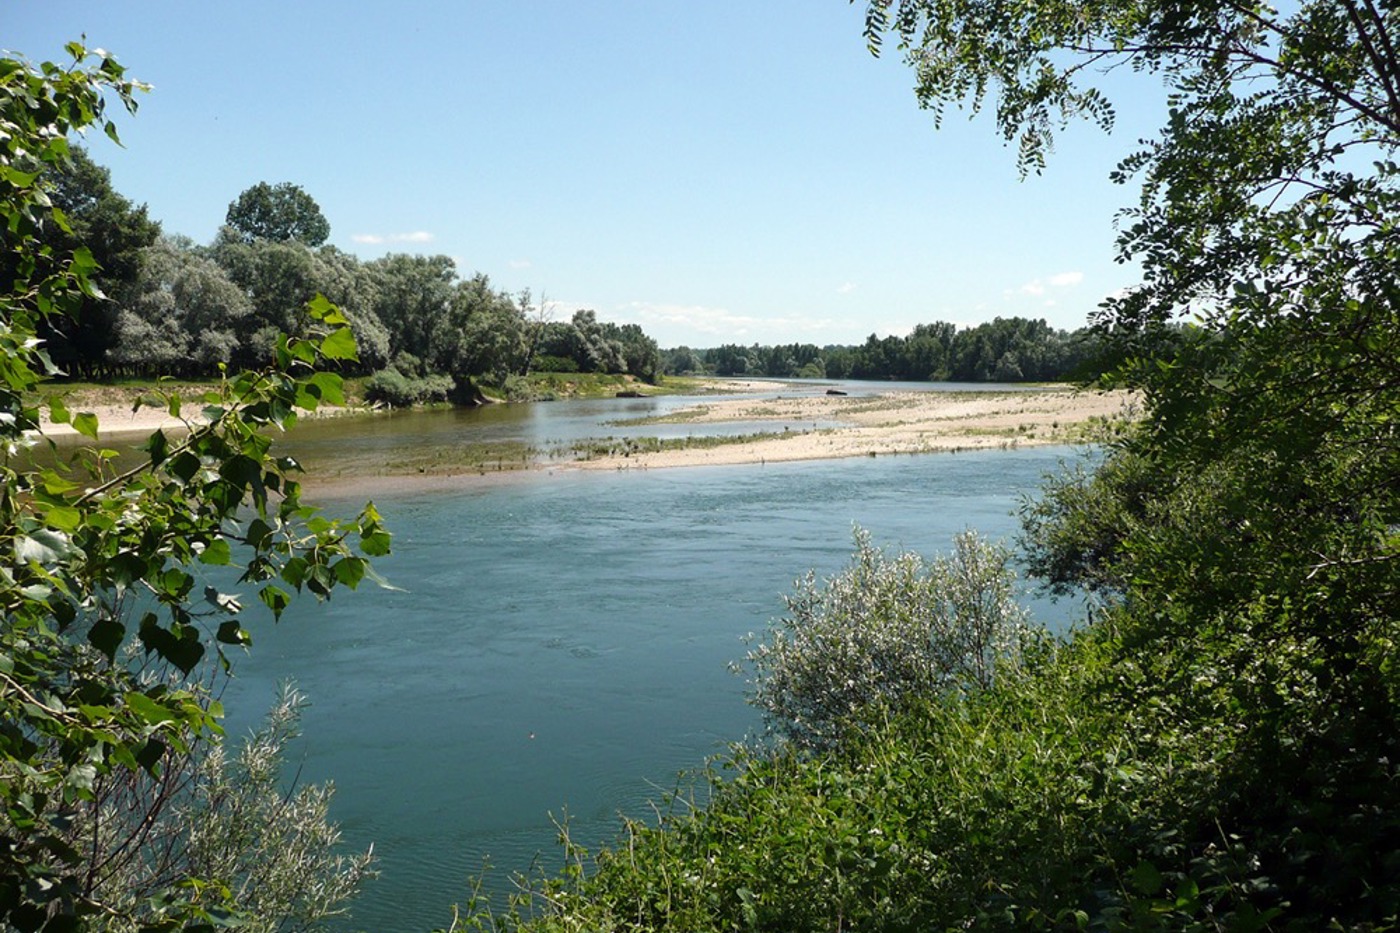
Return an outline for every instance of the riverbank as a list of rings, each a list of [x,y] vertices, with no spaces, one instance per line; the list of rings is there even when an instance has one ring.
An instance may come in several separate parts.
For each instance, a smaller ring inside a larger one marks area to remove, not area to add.
[[[85,383],[49,386],[63,395],[65,407],[72,413],[91,413],[99,419],[99,436],[118,438],[127,435],[147,435],[157,429],[176,431],[205,422],[199,415],[201,395],[217,386],[213,383],[156,383],[149,381],[113,384]],[[668,376],[662,385],[652,385],[627,375],[536,373],[527,378],[527,398],[512,401],[494,394],[485,394],[487,404],[516,404],[580,398],[611,398],[628,392],[641,397],[771,391],[775,383],[687,376]],[[368,414],[392,410],[365,402],[365,377],[344,380],[346,406],[323,405],[314,413],[299,412],[301,418]],[[143,394],[157,390],[181,396],[188,422],[171,416],[164,406],[154,405],[133,410],[134,401]],[[78,435],[71,424],[58,424],[44,418],[44,432],[51,437],[64,438]]]
[[[659,414],[602,423],[625,430],[617,437],[590,436],[548,444],[462,433],[451,420],[428,419],[441,433],[418,436],[409,447],[393,448],[367,439],[392,423],[374,414],[346,427],[352,438],[364,430],[367,441],[324,459],[311,450],[297,452],[309,469],[303,484],[321,494],[371,497],[387,491],[445,489],[530,474],[604,470],[617,471],[768,463],[1079,443],[1098,439],[1110,422],[1133,416],[1133,397],[1126,393],[1083,392],[1060,387],[967,390],[893,391],[851,396],[816,394],[811,386],[715,379],[712,389],[746,396],[698,395],[679,408],[666,408]],[[184,425],[161,408],[132,409],[112,398],[70,400],[71,410],[97,414],[103,443],[114,447],[134,444],[155,429],[182,430]],[[317,415],[366,414],[363,409],[325,409]],[[70,425],[53,425],[52,436],[74,435]]]

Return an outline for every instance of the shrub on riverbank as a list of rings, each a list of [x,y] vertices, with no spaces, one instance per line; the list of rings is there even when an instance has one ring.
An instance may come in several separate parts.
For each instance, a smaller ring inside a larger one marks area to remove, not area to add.
[[[454,391],[454,382],[450,377],[436,374],[417,377],[405,376],[396,369],[388,368],[372,375],[366,382],[364,389],[366,401],[401,408],[424,404],[446,402]]]
[[[827,749],[840,745],[848,734],[928,698],[989,688],[998,664],[1015,662],[1026,634],[1026,612],[1016,599],[1016,585],[1008,551],[968,530],[956,538],[954,553],[929,560],[909,551],[890,556],[872,544],[868,531],[855,529],[855,553],[844,571],[820,582],[811,571],[797,582],[795,594],[786,597],[787,616],[770,625],[764,641],[747,653],[748,668],[753,672],[751,702],[762,710],[769,730],[800,749]]]

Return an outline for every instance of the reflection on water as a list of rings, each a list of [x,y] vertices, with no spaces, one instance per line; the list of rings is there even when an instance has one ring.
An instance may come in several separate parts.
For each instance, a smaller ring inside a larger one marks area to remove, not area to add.
[[[568,814],[574,839],[591,846],[614,837],[619,812],[641,817],[683,769],[692,769],[756,726],[740,680],[725,667],[744,653],[741,637],[782,612],[781,596],[807,568],[833,573],[850,552],[852,523],[868,527],[878,543],[946,551],[953,535],[971,525],[995,536],[1012,533],[1014,503],[1069,451],[1038,449],[613,474],[530,473],[511,483],[428,494],[374,496],[395,536],[394,555],[376,565],[399,589],[340,594],[328,605],[301,602],[275,627],[266,619],[250,624],[256,642],[226,696],[236,736],[270,703],[278,680],[293,676],[313,702],[297,752],[302,780],[336,780],[335,816],[352,846],[375,845],[383,874],[356,908],[355,926],[370,929],[424,929],[448,923],[450,905],[466,897],[466,879],[490,859],[496,891],[538,856],[546,867],[559,864],[551,815]],[[618,407],[608,402],[536,406],[545,416],[498,406],[464,417],[397,416],[365,422],[352,444],[383,451],[458,430],[519,432],[539,419],[582,424]],[[331,513],[352,511],[357,502],[329,503]],[[1063,623],[1068,607],[1040,606]],[[325,438],[324,457],[346,455]],[[628,400],[663,407],[677,400]]]

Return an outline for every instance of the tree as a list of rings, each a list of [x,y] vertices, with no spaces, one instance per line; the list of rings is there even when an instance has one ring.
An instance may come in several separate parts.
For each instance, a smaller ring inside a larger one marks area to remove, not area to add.
[[[488,276],[478,274],[455,284],[449,311],[434,342],[439,370],[453,377],[464,394],[471,396],[471,384],[483,377],[499,385],[508,377],[523,370],[530,340],[529,323],[524,314],[528,305],[492,288]]]
[[[253,312],[243,321],[238,333],[240,348],[239,364],[256,365],[270,359],[279,334],[298,332],[306,326],[305,305],[317,293],[315,277],[316,265],[313,250],[299,242],[260,239],[244,242],[230,226],[220,231],[211,251],[212,257],[232,281],[243,290],[251,303]]]
[[[620,337],[616,332],[615,326],[599,322],[594,311],[590,309],[580,309],[575,312],[565,333],[566,345],[569,352],[556,355],[573,357],[581,372],[616,373],[626,372],[627,366]]]
[[[296,241],[310,247],[321,246],[329,236],[330,227],[315,200],[299,186],[286,181],[273,186],[261,182],[243,191],[229,206],[225,221],[244,241],[250,243],[262,239],[279,242]]]
[[[245,292],[232,282],[218,265],[194,249],[191,243],[164,237],[145,252],[140,273],[123,308],[117,313],[113,346],[109,351],[109,362],[146,374],[194,376],[214,373],[218,365],[233,362],[253,308]]]
[[[315,287],[312,293],[323,294],[338,307],[349,321],[355,336],[359,366],[368,372],[377,369],[388,363],[390,339],[389,333],[375,310],[379,298],[373,275],[356,257],[327,244],[315,251],[313,277]]]
[[[103,853],[101,860],[92,860],[95,877],[92,899],[109,908],[104,930],[136,930],[143,913],[143,902],[162,896],[173,878],[208,877],[228,885],[243,914],[239,928],[259,932],[319,930],[324,919],[343,914],[362,882],[373,876],[373,851],[348,856],[338,852],[339,830],[327,817],[334,790],[330,784],[300,784],[289,792],[285,788],[287,747],[299,734],[300,713],[306,701],[291,685],[284,685],[261,727],[246,736],[231,750],[221,741],[201,742],[186,755],[171,758],[157,782],[119,773],[101,776],[94,783],[94,803],[75,818],[68,835]],[[118,846],[114,843],[131,838],[136,821],[148,820],[141,845]]]
[[[1119,364],[1110,381],[1142,391],[1145,419],[1110,446],[1105,470],[1060,482],[1030,515],[1034,562],[1053,573],[1052,582],[1080,582],[1114,595],[1112,622],[1139,700],[1172,709],[1191,730],[1231,729],[1206,752],[1232,776],[1172,824],[1195,827],[1164,853],[1142,838],[1136,858],[1195,882],[1216,841],[1228,834],[1248,856],[1225,875],[1241,911],[1273,911],[1277,925],[1361,927],[1392,922],[1400,903],[1388,865],[1400,856],[1400,796],[1394,791],[1400,717],[1395,678],[1400,584],[1400,443],[1400,263],[1400,167],[1400,38],[1394,6],[1365,0],[1302,2],[1278,9],[1252,2],[1161,3],[1139,0],[1105,3],[904,0],[868,4],[868,33],[874,47],[892,29],[916,71],[919,100],[939,114],[949,102],[979,106],[992,97],[1002,135],[1018,141],[1022,171],[1042,170],[1054,131],[1077,114],[1111,126],[1112,105],[1091,82],[1096,68],[1125,67],[1159,77],[1168,87],[1164,127],[1121,161],[1114,179],[1141,182],[1140,194],[1119,220],[1118,254],[1142,265],[1142,283],[1101,307],[1095,326]],[[1203,693],[1224,690],[1223,711]]]
[[[67,160],[53,169],[47,194],[64,221],[48,221],[41,226],[41,240],[57,254],[71,253],[81,245],[91,253],[99,268],[92,278],[101,293],[85,299],[75,314],[45,319],[38,328],[51,359],[68,374],[91,377],[101,374],[115,340],[113,328],[119,307],[130,297],[140,271],[142,251],[157,239],[161,226],[149,218],[144,205],[137,207],[112,188],[109,170],[95,163],[83,148],[72,147]],[[20,273],[12,261],[0,260],[0,277],[7,282]]]
[[[86,246],[65,253],[42,239],[46,224],[68,225],[47,192],[50,174],[69,157],[69,135],[93,126],[116,139],[108,98],[134,111],[141,86],[113,58],[71,42],[67,66],[0,58],[0,216],[5,256],[18,273],[0,294],[0,554],[0,799],[0,924],[20,930],[132,926],[162,929],[232,920],[239,910],[233,880],[194,869],[164,879],[159,892],[135,905],[111,903],[102,896],[101,867],[115,853],[140,848],[160,813],[139,813],[124,835],[73,837],[73,829],[99,817],[98,786],[117,779],[157,786],[194,747],[218,737],[220,707],[192,675],[211,658],[226,664],[225,647],[251,642],[240,621],[241,599],[206,576],[210,568],[242,566],[238,580],[277,615],[301,589],[325,599],[337,586],[355,587],[369,572],[368,557],[387,552],[389,538],[371,505],[351,522],[326,519],[301,501],[296,461],[273,453],[268,433],[294,422],[297,410],[341,401],[340,379],[315,367],[354,356],[354,342],[344,318],[324,299],[308,308],[313,333],[279,340],[272,367],[230,376],[195,400],[157,393],[142,400],[187,420],[185,434],[151,433],[138,466],[118,473],[104,450],[87,450],[76,467],[38,465],[26,453],[41,435],[40,410],[96,439],[96,417],[67,409],[59,395],[41,396],[52,365],[34,334],[46,317],[74,313],[95,292],[96,263]]]
[[[1400,408],[1400,269],[1395,262],[1400,236],[1390,219],[1400,210],[1400,172],[1392,160],[1400,138],[1400,89],[1394,11],[1363,1],[1301,3],[1285,15],[1260,4],[1123,2],[1091,7],[1067,3],[937,3],[909,0],[869,5],[870,36],[877,47],[883,28],[895,29],[917,73],[920,102],[935,109],[964,99],[976,106],[995,88],[998,122],[1006,137],[1019,139],[1022,168],[1041,168],[1055,125],[1080,112],[1108,126],[1113,110],[1099,90],[1081,85],[1091,66],[1125,65],[1161,76],[1170,85],[1170,109],[1161,134],[1122,161],[1116,180],[1142,179],[1142,195],[1120,223],[1119,254],[1143,264],[1143,283],[1101,309],[1097,327],[1124,361],[1115,378],[1146,393],[1146,426],[1128,444],[1156,464],[1154,540],[1131,546],[1166,557],[1192,537],[1196,554],[1225,526],[1251,530],[1194,574],[1192,602],[1205,609],[1236,603],[1246,594],[1302,592],[1324,580],[1358,577],[1331,598],[1331,613],[1349,604],[1364,618],[1388,617],[1374,598],[1394,590],[1388,578],[1400,560],[1388,528],[1399,511],[1400,450],[1388,437]],[[1197,516],[1170,548],[1160,536],[1179,524],[1166,503]],[[1183,332],[1174,322],[1186,313],[1196,324]]]
[[[661,353],[655,340],[644,333],[638,324],[612,325],[605,325],[612,339],[620,344],[623,368],[627,372],[648,383],[655,384],[659,381],[663,367]]]
[[[456,264],[450,257],[392,254],[367,264],[377,290],[376,313],[389,332],[391,361],[405,353],[419,360],[428,360],[434,352],[434,335],[448,314],[453,298],[453,287],[456,276]]]
[[[688,346],[681,346],[667,351],[664,367],[665,372],[677,375],[684,375],[700,373],[704,372],[704,363],[701,357]]]

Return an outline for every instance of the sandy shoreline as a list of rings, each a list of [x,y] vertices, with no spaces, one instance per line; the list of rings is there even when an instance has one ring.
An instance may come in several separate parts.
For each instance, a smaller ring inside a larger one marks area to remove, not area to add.
[[[1054,387],[1013,391],[895,391],[868,396],[803,395],[773,398],[696,397],[694,404],[642,423],[709,425],[743,421],[750,436],[740,441],[700,436],[668,442],[659,450],[633,450],[587,459],[533,463],[513,472],[487,473],[470,469],[425,474],[407,467],[401,473],[388,464],[374,476],[306,476],[303,484],[325,494],[367,496],[390,491],[443,489],[530,474],[607,470],[616,471],[768,463],[1076,443],[1092,439],[1098,427],[1114,419],[1133,416],[1133,395],[1121,392],[1102,393]],[[103,441],[132,441],[159,428],[182,429],[183,425],[162,409],[98,405],[88,409],[98,416]],[[733,391],[774,392],[774,383],[726,384]],[[50,425],[45,429],[55,437],[75,434],[70,425]]]
[[[1080,442],[1086,440],[1093,424],[1131,415],[1132,396],[1126,393],[1080,392],[1067,388],[1007,392],[893,392],[867,397],[799,397],[756,401],[729,399],[704,400],[663,420],[667,423],[765,422],[776,436],[710,447],[691,447],[577,461],[571,466],[587,470],[641,469],[795,461],[977,449],[991,449]]]

